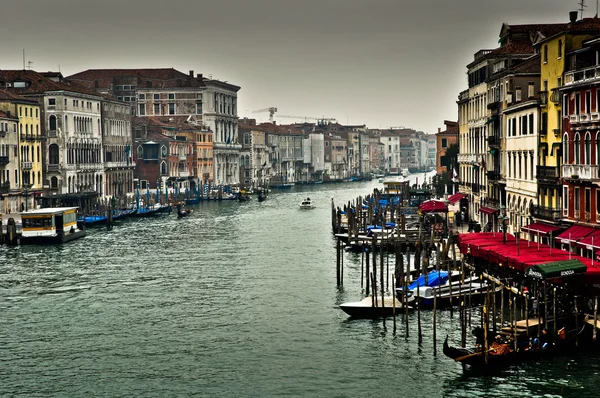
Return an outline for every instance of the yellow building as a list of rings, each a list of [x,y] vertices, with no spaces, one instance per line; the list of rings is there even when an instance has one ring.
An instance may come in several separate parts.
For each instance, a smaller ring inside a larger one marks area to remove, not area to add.
[[[41,136],[40,117],[41,111],[37,101],[29,99],[4,91],[0,99],[0,111],[9,112],[19,120],[18,125],[18,147],[17,151],[18,161],[18,172],[14,179],[13,184],[22,191],[22,202],[26,200],[30,209],[33,205],[33,197],[34,193],[40,193],[43,187],[42,134]]]
[[[539,158],[536,174],[538,185],[538,205],[533,208],[533,215],[537,220],[556,221],[563,217],[561,207],[562,184],[560,180],[561,175],[560,170],[562,158],[563,120],[563,99],[558,90],[564,83],[564,75],[566,68],[567,54],[580,48],[584,40],[600,34],[600,20],[596,18],[587,18],[577,21],[577,13],[573,11],[570,15],[570,23],[554,35],[546,37],[538,34],[533,45],[540,54],[541,70],[541,112]]]

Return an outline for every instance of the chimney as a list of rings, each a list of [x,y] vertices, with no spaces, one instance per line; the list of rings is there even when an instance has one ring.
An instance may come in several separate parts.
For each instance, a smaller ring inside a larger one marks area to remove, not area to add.
[[[8,118],[11,118],[11,114],[10,110],[7,110],[6,113]]]
[[[438,134],[441,133],[441,129],[442,128],[438,127]]]
[[[203,74],[202,73],[198,73],[200,74],[197,74],[197,78],[200,80],[204,79],[203,78]]]
[[[576,22],[577,20],[578,11],[572,11],[570,12],[569,13],[569,19],[571,24]]]
[[[193,70],[189,70],[189,77],[192,78],[194,77],[194,72]]]
[[[94,87],[96,88],[100,87],[99,86],[98,80],[95,80],[94,83]]]

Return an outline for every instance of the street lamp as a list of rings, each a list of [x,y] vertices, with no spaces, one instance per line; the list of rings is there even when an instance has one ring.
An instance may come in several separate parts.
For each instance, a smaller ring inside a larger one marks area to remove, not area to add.
[[[508,222],[510,218],[506,215],[504,217],[500,217],[503,221],[503,243],[506,244],[506,238],[507,232]]]
[[[31,190],[32,184],[23,184],[23,185],[25,192],[25,212],[29,211],[28,210],[28,195],[30,188]]]

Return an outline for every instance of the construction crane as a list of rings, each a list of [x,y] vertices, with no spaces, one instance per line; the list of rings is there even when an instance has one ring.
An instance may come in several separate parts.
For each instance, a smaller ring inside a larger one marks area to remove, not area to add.
[[[299,119],[303,119],[306,121],[305,122],[309,120],[315,120],[317,121],[319,125],[321,125],[332,122],[337,122],[337,119],[335,118],[316,117],[298,116],[282,115],[278,115],[279,118],[288,118]]]
[[[270,117],[269,119],[272,124],[273,120],[273,118],[276,111],[277,113],[277,108],[275,107],[271,107],[267,108],[261,109],[252,112],[255,113],[269,112]]]

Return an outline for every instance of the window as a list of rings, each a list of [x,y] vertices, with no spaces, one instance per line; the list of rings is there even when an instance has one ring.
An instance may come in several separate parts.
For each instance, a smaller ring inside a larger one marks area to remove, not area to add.
[[[560,59],[562,56],[562,40],[559,40],[558,43],[558,58]]]
[[[442,138],[441,143],[442,148],[447,148],[447,140],[446,138]]]
[[[123,90],[123,86],[121,85],[117,85],[116,88],[117,91],[121,91]]]
[[[169,93],[168,95],[168,99],[170,100],[174,100],[175,98],[175,94],[173,93]]]
[[[202,113],[202,102],[196,102],[196,114],[201,115]]]
[[[591,93],[590,91],[586,91],[585,94],[585,113],[589,114],[591,111]]]
[[[566,117],[568,114],[568,107],[569,103],[568,102],[568,98],[566,94],[563,94],[562,112],[563,117]]]
[[[56,116],[52,115],[49,118],[49,130],[56,130]]]
[[[586,213],[588,213],[590,212],[591,204],[591,192],[590,188],[586,188],[585,191],[585,209]]]
[[[512,121],[512,136],[516,136],[517,127],[517,123],[515,122],[517,122],[516,118],[513,118]]]
[[[160,98],[160,94],[153,94],[154,101],[155,100],[159,100]]]
[[[575,211],[577,211],[577,213],[580,209],[580,201],[579,199],[580,189],[579,187],[575,187],[574,192],[574,203]]]
[[[154,116],[155,115],[160,115],[160,104],[154,104],[153,109]]]
[[[52,106],[56,105],[56,99],[54,98],[49,98],[48,101],[48,105]]]
[[[532,114],[530,114],[528,118],[529,122],[529,134],[534,134],[534,115]]]
[[[544,45],[543,54],[543,62],[546,63],[548,62],[548,45]]]
[[[169,103],[169,109],[168,107],[169,115],[175,115],[175,104],[173,103]]]
[[[139,116],[145,116],[146,112],[145,114],[145,104],[139,104]]]
[[[138,159],[143,159],[144,154],[143,153],[143,146],[141,145],[139,145],[137,149],[137,155]]]
[[[590,132],[586,132],[584,144],[585,146],[584,157],[584,164],[591,164],[591,136]]]
[[[581,164],[580,159],[580,134],[578,133],[576,133],[574,141],[574,164]]]
[[[145,94],[139,94],[138,96],[139,100],[145,100],[146,98]]]
[[[581,107],[581,95],[580,93],[576,93],[575,98],[575,112],[572,114],[577,114],[581,113],[582,108]]]
[[[568,135],[565,133],[563,136],[563,149],[562,153],[563,157],[563,164],[568,164],[569,160],[569,155],[568,157],[569,152],[568,145]]]

